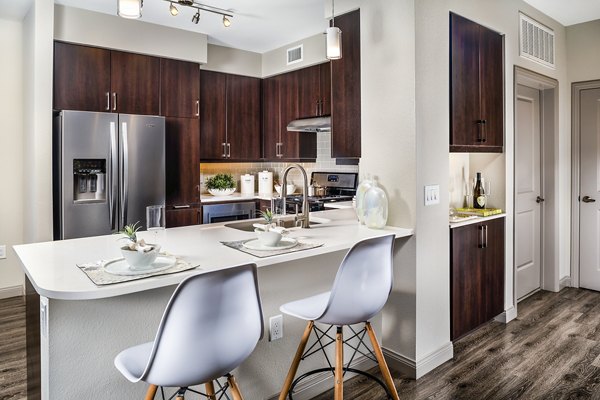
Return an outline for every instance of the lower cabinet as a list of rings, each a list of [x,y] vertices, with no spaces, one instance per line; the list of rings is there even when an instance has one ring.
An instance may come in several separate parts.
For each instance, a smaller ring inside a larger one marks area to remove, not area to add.
[[[169,228],[179,227],[193,225],[198,225],[202,223],[202,207],[192,207],[194,208],[172,209],[166,209],[166,227]]]
[[[451,340],[455,340],[497,316],[504,311],[504,296],[505,246],[504,242],[505,218],[499,218],[451,229],[450,233],[451,265],[450,287],[451,301]]]

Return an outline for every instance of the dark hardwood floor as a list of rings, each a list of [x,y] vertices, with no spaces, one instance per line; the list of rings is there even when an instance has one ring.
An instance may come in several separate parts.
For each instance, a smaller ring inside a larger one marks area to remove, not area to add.
[[[400,399],[600,399],[600,292],[568,288],[559,293],[539,292],[519,304],[519,317],[507,325],[492,321],[454,344],[455,357],[418,381],[410,380],[393,372]],[[25,302],[20,298],[0,300],[0,400],[25,399]],[[345,384],[345,399],[376,400],[385,398],[383,391],[371,382],[361,378],[355,378]],[[333,398],[333,392],[327,392],[313,400],[329,400]]]

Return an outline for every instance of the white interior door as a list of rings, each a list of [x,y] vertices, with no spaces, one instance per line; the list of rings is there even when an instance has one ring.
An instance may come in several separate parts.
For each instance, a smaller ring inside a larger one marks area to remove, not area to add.
[[[541,197],[540,120],[540,90],[518,85],[517,90],[516,114],[515,151],[515,259],[517,273],[516,280],[517,300],[540,288],[541,282],[541,205],[543,201]]]
[[[600,184],[599,180],[600,158],[600,89],[589,89],[580,91],[580,216],[580,287],[596,290],[600,290],[600,242],[599,238],[600,222],[600,200]]]

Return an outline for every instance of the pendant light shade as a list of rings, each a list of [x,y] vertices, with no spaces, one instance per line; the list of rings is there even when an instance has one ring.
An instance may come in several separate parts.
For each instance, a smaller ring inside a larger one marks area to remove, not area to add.
[[[118,4],[118,10],[117,14],[121,17],[131,19],[138,19],[142,16],[141,12],[143,4],[143,0],[117,0]]]
[[[333,26],[326,29],[327,53],[326,55],[327,59],[332,60],[342,59],[342,31],[337,27]]]

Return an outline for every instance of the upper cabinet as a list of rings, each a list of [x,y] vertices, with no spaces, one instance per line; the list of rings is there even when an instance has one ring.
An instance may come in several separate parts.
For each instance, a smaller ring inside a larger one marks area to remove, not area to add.
[[[360,43],[360,9],[335,18],[335,25],[342,30],[342,59],[331,61],[331,110],[332,122],[331,145],[331,157],[336,158],[360,158],[361,154],[361,66]]]
[[[55,42],[54,57],[54,109],[61,110],[70,110],[116,112],[131,114],[158,115],[160,103],[159,93],[160,67],[159,59],[155,57],[102,49],[86,46]]]
[[[200,67],[197,63],[168,59],[163,58],[160,60],[161,70],[161,115],[168,117],[193,118],[198,118],[200,111]]]
[[[450,131],[450,152],[502,152],[504,131],[504,93],[503,82],[504,78],[503,41],[502,35],[456,14],[450,13],[450,45],[451,51],[450,114],[451,118]]]
[[[202,70],[200,74],[200,110],[201,160],[212,160],[251,161],[261,159],[261,132],[260,128],[261,102],[261,79]]]

